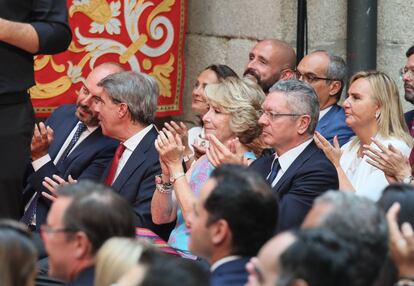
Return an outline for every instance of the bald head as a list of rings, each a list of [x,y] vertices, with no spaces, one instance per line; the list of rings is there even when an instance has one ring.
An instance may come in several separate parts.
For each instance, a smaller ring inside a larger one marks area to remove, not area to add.
[[[290,45],[283,41],[275,39],[267,39],[257,43],[249,53],[249,60],[245,68],[244,76],[248,77],[257,82],[267,94],[270,87],[279,80],[281,79],[285,80],[294,77],[295,73],[294,73],[296,58],[295,52]]]

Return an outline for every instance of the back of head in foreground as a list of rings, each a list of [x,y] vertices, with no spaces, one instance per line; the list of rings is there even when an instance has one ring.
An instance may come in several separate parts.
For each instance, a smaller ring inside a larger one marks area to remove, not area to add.
[[[349,192],[335,191],[329,191],[316,199],[312,208],[301,227],[308,228],[321,228],[329,230],[335,233],[340,238],[345,240],[358,250],[354,254],[350,270],[352,277],[350,285],[361,286],[371,285],[378,275],[379,271],[385,260],[388,250],[388,233],[386,220],[383,211],[378,208],[374,202],[368,199]]]
[[[346,286],[350,285],[351,276],[348,269],[351,261],[351,252],[356,250],[348,245],[347,243],[332,232],[322,229],[309,229],[299,231],[296,235],[296,241],[284,251],[279,260],[279,273],[277,286]]]
[[[30,234],[24,225],[22,225],[16,221],[6,219],[1,219],[0,223],[0,277],[1,285],[10,286],[33,286],[36,273],[37,252],[30,238]]]

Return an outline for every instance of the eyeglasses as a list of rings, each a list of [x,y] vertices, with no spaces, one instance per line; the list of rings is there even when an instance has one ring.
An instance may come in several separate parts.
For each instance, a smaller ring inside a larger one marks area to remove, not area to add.
[[[311,74],[306,74],[308,73],[303,74],[300,72],[296,70],[296,74],[298,79],[302,80],[308,83],[313,83],[319,80],[334,81],[340,81],[340,80],[332,78],[319,77],[315,75]]]
[[[414,79],[414,70],[412,69],[406,68],[408,67],[404,67],[399,70],[399,71],[401,79],[403,79],[403,78],[407,73],[407,77],[410,79]]]
[[[75,232],[79,231],[77,229],[67,228],[55,228],[55,229],[50,226],[43,224],[45,225],[41,225],[40,231],[42,232],[40,233],[48,233],[48,234],[52,233],[56,233],[63,232],[63,233],[68,232]]]
[[[260,116],[264,115],[265,116],[269,119],[273,121],[274,120],[279,117],[286,116],[292,117],[305,115],[306,114],[290,113],[281,113],[270,111],[260,110],[259,112]]]

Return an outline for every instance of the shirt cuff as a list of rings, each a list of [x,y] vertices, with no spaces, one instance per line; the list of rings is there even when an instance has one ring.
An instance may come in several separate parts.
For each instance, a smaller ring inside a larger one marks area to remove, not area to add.
[[[49,154],[47,154],[34,161],[32,161],[32,165],[35,172],[36,172],[42,167],[46,164],[51,161],[51,158]]]

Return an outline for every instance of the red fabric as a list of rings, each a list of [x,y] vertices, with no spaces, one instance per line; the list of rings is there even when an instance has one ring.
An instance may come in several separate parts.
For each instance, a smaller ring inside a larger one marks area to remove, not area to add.
[[[119,163],[119,161],[122,155],[125,150],[125,145],[124,145],[121,143],[120,143],[117,148],[113,159],[111,164],[110,169],[106,178],[105,179],[105,185],[110,186],[112,185],[114,179]]]
[[[36,86],[29,89],[37,117],[46,117],[61,104],[74,103],[84,81],[91,69],[104,62],[116,62],[129,69],[146,73],[154,77],[158,82],[160,89],[158,104],[157,116],[179,115],[182,111],[182,97],[184,81],[184,57],[187,0],[168,1],[164,0],[91,0],[87,1],[67,0],[69,22],[73,35],[72,41],[67,51],[53,56],[47,56],[39,55],[35,57],[35,74]]]
[[[162,239],[156,234],[150,230],[149,229],[137,227],[136,230],[136,236],[140,238],[144,238],[150,240],[152,244],[160,248],[161,251],[165,253],[177,256],[181,256],[178,252],[168,245],[169,244]]]

